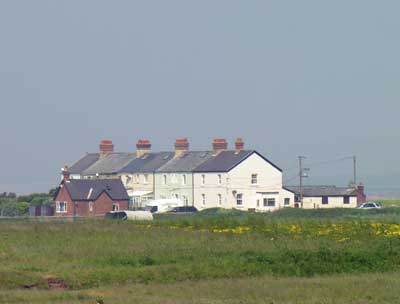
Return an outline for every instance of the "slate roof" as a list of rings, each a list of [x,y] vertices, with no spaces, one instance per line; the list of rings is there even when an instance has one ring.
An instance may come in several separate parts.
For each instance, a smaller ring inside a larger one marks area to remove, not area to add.
[[[117,173],[144,173],[153,172],[165,164],[169,161],[174,157],[174,152],[160,152],[156,153],[145,153],[142,157],[134,159]]]
[[[201,164],[194,169],[194,172],[226,172],[228,171],[244,160],[254,152],[253,150],[245,150],[238,152],[231,150],[226,150],[228,151],[223,151],[216,155],[211,157],[206,161]]]
[[[307,186],[303,186],[303,196],[305,197],[309,197],[332,196],[356,196],[357,194],[357,190],[353,188],[343,187],[338,187],[331,185],[314,185],[310,186],[306,185]],[[298,195],[300,195],[300,187],[298,186],[285,186],[284,188]]]
[[[99,153],[88,153],[85,155],[79,160],[70,167],[69,170],[71,174],[80,174],[85,170],[95,163],[99,158]]]
[[[63,182],[63,185],[67,190],[73,201],[95,201],[104,191],[114,200],[129,200],[129,197],[120,179],[90,179],[86,180],[80,179],[75,179],[67,182]],[[89,190],[92,189],[92,191]]]
[[[82,175],[95,175],[96,173],[103,174],[113,174],[118,172],[134,159],[136,158],[136,153],[114,153],[116,152],[108,154],[101,158],[87,169],[83,171]]]
[[[246,159],[251,155],[255,153],[269,163],[274,167],[280,171],[282,170],[263,156],[254,150],[243,150],[239,152],[235,150],[226,150],[228,151],[223,151],[216,155],[217,156],[212,156],[209,160],[201,164],[195,168],[194,172],[227,172],[229,171]]]
[[[173,158],[168,162],[164,165],[159,168],[156,172],[168,173],[169,172],[191,172],[198,166],[212,157],[212,151],[190,151],[177,158]]]

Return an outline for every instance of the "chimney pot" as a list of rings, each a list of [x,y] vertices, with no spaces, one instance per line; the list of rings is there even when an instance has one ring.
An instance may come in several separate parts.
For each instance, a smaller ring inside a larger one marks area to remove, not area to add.
[[[219,153],[228,149],[228,144],[226,140],[226,139],[217,138],[215,139],[214,139],[212,144],[213,148],[214,155],[219,154]]]
[[[189,149],[189,142],[187,138],[177,138],[175,142],[175,157],[177,157],[181,156],[186,153]]]
[[[244,148],[244,142],[242,138],[237,138],[236,143],[235,141],[235,146],[236,152],[239,152],[243,150]]]
[[[69,181],[70,179],[70,173],[69,168],[66,164],[62,169],[63,180],[65,181]]]
[[[151,143],[149,140],[145,139],[139,139],[137,143],[136,144],[136,154],[137,158],[139,158],[145,154],[150,152],[151,150]]]
[[[102,140],[100,143],[99,147],[100,153],[100,157],[102,157],[106,156],[106,155],[114,152],[114,146],[111,140]]]

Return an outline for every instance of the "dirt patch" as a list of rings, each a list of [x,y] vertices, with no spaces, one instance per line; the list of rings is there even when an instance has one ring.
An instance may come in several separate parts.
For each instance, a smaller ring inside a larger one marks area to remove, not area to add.
[[[48,279],[47,280],[47,284],[50,290],[51,289],[56,289],[63,290],[68,289],[68,285],[63,280],[54,278],[50,278]]]
[[[36,289],[38,286],[38,284],[30,284],[28,285],[24,285],[23,288],[28,289]]]

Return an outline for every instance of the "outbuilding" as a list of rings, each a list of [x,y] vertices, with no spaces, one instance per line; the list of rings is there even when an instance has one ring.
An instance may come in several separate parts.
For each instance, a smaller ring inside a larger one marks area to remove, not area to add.
[[[129,197],[120,179],[69,179],[68,168],[63,169],[64,178],[59,187],[55,196],[55,216],[77,216],[88,217],[103,216],[108,212],[112,211],[127,210],[129,205]]]
[[[308,185],[301,188],[298,186],[288,186],[284,188],[295,193],[295,207],[298,207],[306,209],[327,208],[356,208],[360,204],[366,201],[365,200],[364,187],[361,185],[357,186],[341,187],[330,185]],[[301,201],[301,196],[303,197],[302,202]]]

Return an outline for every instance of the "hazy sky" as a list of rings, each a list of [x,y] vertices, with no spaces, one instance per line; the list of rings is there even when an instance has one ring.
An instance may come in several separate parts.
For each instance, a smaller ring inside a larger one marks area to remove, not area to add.
[[[152,140],[154,150],[171,150],[176,137],[188,137],[192,149],[209,149],[213,137],[226,138],[232,143],[237,136],[243,137],[247,148],[255,148],[286,170],[285,179],[293,177],[298,155],[307,155],[311,170],[308,183],[345,185],[352,179],[352,161],[346,161],[313,167],[311,163],[357,154],[359,178],[371,189],[400,189],[399,149],[400,75],[400,1],[385,0],[287,1],[283,0],[239,1],[230,0],[88,1],[77,0],[31,1],[0,0],[0,99],[1,105],[0,134],[0,191],[15,191],[22,193],[47,190],[59,182],[59,170],[65,164],[71,164],[88,151],[96,152],[101,138],[112,139],[117,151],[134,151],[136,142],[140,137]]]

